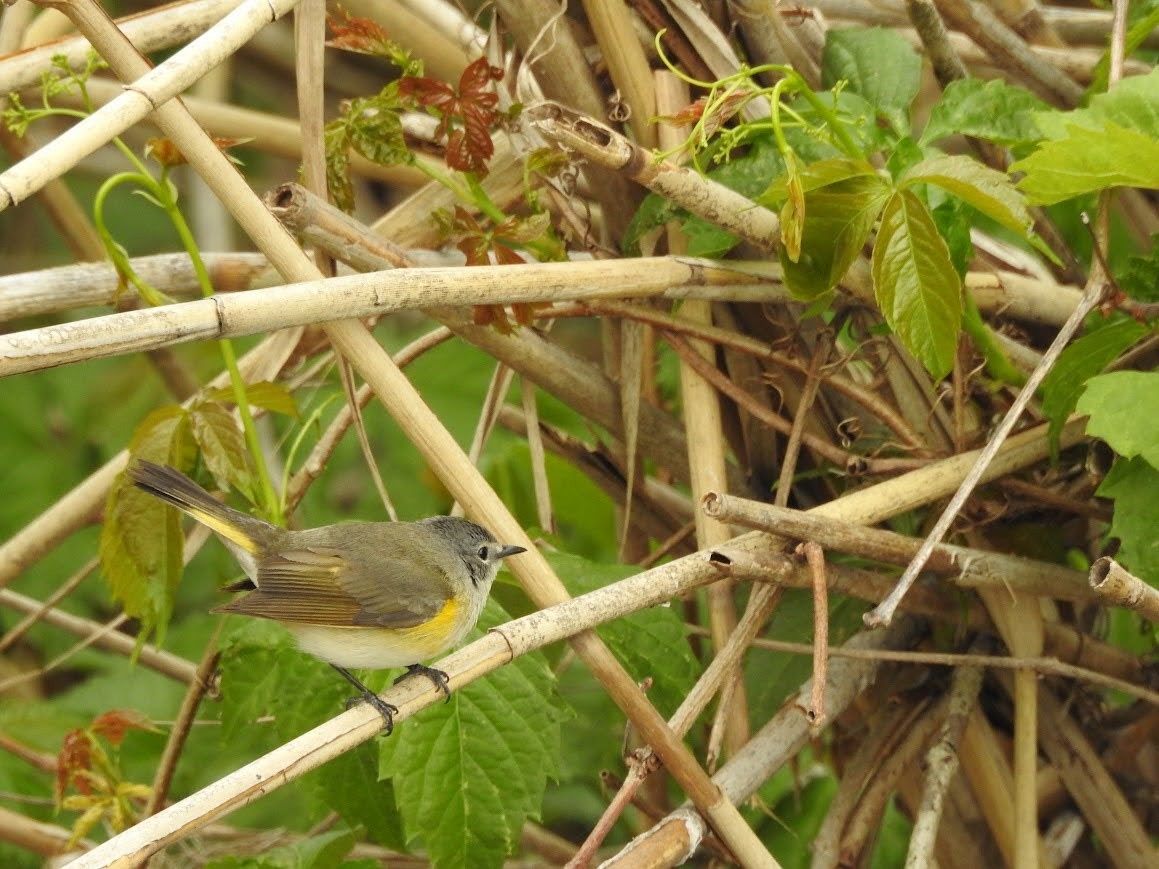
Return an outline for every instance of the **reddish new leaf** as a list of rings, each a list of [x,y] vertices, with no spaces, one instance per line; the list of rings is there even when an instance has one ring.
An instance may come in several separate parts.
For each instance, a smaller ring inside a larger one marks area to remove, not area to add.
[[[325,41],[327,46],[358,53],[390,57],[393,44],[386,32],[377,22],[367,18],[352,16],[344,10],[339,9],[339,15],[328,14],[327,21],[330,30],[334,35],[332,39]]]
[[[151,722],[144,714],[137,711],[120,709],[107,712],[94,719],[90,729],[94,734],[102,737],[111,745],[119,745],[123,740],[125,733],[129,730],[156,731]]]
[[[449,166],[457,170],[480,173],[486,170],[486,161],[494,154],[494,146],[489,129],[497,120],[498,95],[490,89],[491,83],[502,78],[503,70],[490,65],[485,58],[479,58],[463,71],[457,90],[435,79],[406,76],[399,81],[399,93],[434,111],[440,117],[436,135],[447,137],[446,159]]]
[[[87,776],[83,775],[91,768],[93,752],[92,737],[85,729],[77,729],[66,734],[64,738],[58,755],[55,786],[55,797],[58,807],[63,800],[64,795],[70,784],[79,792],[83,794],[90,793]]]

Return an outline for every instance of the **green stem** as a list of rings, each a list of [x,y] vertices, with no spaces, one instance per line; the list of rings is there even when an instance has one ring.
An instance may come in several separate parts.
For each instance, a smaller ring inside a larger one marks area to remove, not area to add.
[[[228,338],[221,338],[218,342],[229,376],[234,399],[242,425],[245,438],[255,464],[259,483],[259,497],[263,511],[271,522],[278,525],[284,525],[284,514],[281,501],[273,486],[246,393],[245,384],[238,366],[236,352]],[[208,298],[214,295],[211,278],[189,226],[177,205],[167,178],[167,170],[163,170],[161,181],[157,182],[150,177],[156,198],[162,203],[190,258],[204,297]]]
[[[1012,363],[983,320],[971,294],[967,291],[964,295],[963,329],[970,337],[978,351],[983,355],[988,373],[995,379],[1001,382],[1018,386],[1023,385],[1027,379],[1025,374]]]

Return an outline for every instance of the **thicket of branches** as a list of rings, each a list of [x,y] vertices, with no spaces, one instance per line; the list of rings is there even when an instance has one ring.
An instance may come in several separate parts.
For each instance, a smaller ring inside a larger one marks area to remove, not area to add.
[[[74,853],[80,865],[349,866],[735,863],[742,865],[1151,865],[1159,767],[1153,672],[1159,452],[1154,306],[1159,300],[1159,82],[1156,2],[1090,9],[962,0],[756,2],[495,0],[494,4],[201,0],[142,10],[24,0],[0,18],[3,170],[0,174],[0,408],[0,650],[0,863],[19,867]],[[346,518],[411,519],[458,509],[530,553],[512,561],[469,644],[436,664],[452,678],[450,703],[423,681],[364,674],[400,711],[391,737],[365,704],[342,711],[347,686],[269,623],[208,615],[239,570],[209,536],[124,481],[132,455],[175,466],[268,521],[304,528]]]

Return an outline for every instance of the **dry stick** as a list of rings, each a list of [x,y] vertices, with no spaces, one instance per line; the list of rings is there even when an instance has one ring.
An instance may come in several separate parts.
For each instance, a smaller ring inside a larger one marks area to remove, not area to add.
[[[137,650],[135,638],[119,632],[107,632],[105,625],[53,608],[43,614],[42,621],[46,624],[82,638],[91,638],[95,647],[116,652],[126,657],[136,654],[140,664],[183,683],[188,683],[195,675],[195,666],[185,659],[150,645],[146,645]],[[41,602],[8,589],[0,589],[0,605],[26,614],[39,613],[42,608]]]
[[[345,712],[145,820],[95,849],[75,864],[77,869],[130,865],[222,815],[254,801],[381,732],[381,717],[365,703]],[[710,565],[702,552],[507,623],[437,663],[449,675],[451,689],[457,690],[519,656],[644,607],[656,605],[720,577]],[[382,697],[399,708],[395,723],[401,723],[423,708],[443,701],[440,694],[410,679],[388,689]]]
[[[37,197],[63,241],[77,260],[94,262],[105,258],[105,249],[87,213],[64,182],[58,179],[49,183],[38,193]],[[37,143],[32,134],[26,133],[24,137],[19,137],[4,124],[0,124],[0,144],[13,161],[23,159],[37,150]],[[0,96],[0,110],[7,108],[8,100]]]
[[[1080,302],[1050,345],[1041,362],[1030,376],[990,440],[979,456],[975,466],[963,481],[892,592],[883,602],[863,617],[866,624],[872,626],[888,624],[900,601],[914,582],[935,548],[942,540],[976,486],[980,483],[987,468],[1014,427],[1026,406],[1033,397],[1042,381],[1085,318],[1099,303],[1108,285],[1099,280],[1091,283]]]
[[[919,756],[937,730],[939,720],[924,703],[916,720],[906,728],[895,749],[884,758],[860,795],[841,838],[839,860],[841,866],[856,865],[859,856],[866,857],[867,846],[876,830],[880,829],[885,810],[902,777],[917,761]]]
[[[78,587],[80,583],[95,571],[100,565],[99,559],[94,557],[56,588],[37,610],[29,614],[0,637],[0,653],[4,653],[23,637],[67,596]]]
[[[158,67],[151,75],[149,88],[130,88],[114,101],[99,109],[38,150],[35,154],[0,173],[0,210],[25,200],[50,180],[57,178],[76,166],[79,161],[145,117],[154,107],[155,84],[170,95],[187,89],[206,70],[232,54],[275,17],[292,8],[293,0],[245,0],[208,33],[202,35]],[[70,15],[75,14],[74,3],[67,3],[60,9]],[[133,51],[141,65],[142,73],[148,69],[147,62]]]
[[[538,331],[522,330],[517,334],[504,335],[492,328],[473,325],[469,316],[457,310],[437,309],[425,313],[453,328],[458,335],[516,371],[615,435],[622,424],[617,388],[601,370],[546,340]],[[294,185],[285,185],[281,189],[279,215],[295,220],[288,227],[314,244],[324,245],[339,258],[358,268],[375,271],[391,267],[393,260],[376,254],[381,246],[366,228]],[[642,404],[640,439],[648,454],[682,480],[688,480],[686,437],[672,417],[649,403]],[[743,489],[744,481],[730,465],[730,489]],[[470,269],[476,282],[486,279],[493,269]],[[518,266],[511,279],[515,278],[536,266]],[[624,274],[613,282],[629,283]],[[406,251],[399,254],[405,262]]]
[[[1045,6],[1040,9],[1047,24],[1071,45],[1087,45],[1105,48],[1110,27],[1112,14],[1109,10],[1050,6]],[[807,10],[818,9],[831,19],[875,26],[901,28],[906,22],[903,4],[895,0],[889,3],[867,5],[859,0],[802,0],[798,7]],[[1159,34],[1152,33],[1143,43],[1148,48],[1159,48]]]
[[[574,151],[599,165],[618,171],[699,216],[770,252],[776,249],[780,228],[778,215],[747,198],[690,170],[654,158],[650,153],[634,144],[607,126],[557,103],[546,102],[525,110],[524,116],[540,134],[560,147]]]
[[[1159,861],[1159,855],[1130,803],[1108,771],[1097,752],[1063,706],[1045,686],[1039,686],[1039,704],[1042,710],[1038,738],[1045,753],[1059,773],[1065,785],[1115,866],[1155,866]]]
[[[657,110],[657,101],[651,69],[642,47],[636,36],[631,17],[624,0],[582,0],[587,20],[602,51],[612,79],[630,113],[626,119],[637,141],[645,148],[655,147],[657,134],[651,122]]]
[[[1113,559],[1109,557],[1101,557],[1094,562],[1089,573],[1089,585],[1104,603],[1132,609],[1152,622],[1159,622],[1159,590],[1126,570]]]
[[[773,0],[737,0],[734,7],[736,11],[736,23],[745,38],[753,65],[762,65],[770,63],[787,63],[800,73],[812,88],[821,89],[820,58],[808,49],[810,39],[801,32],[802,27],[817,25],[812,21],[802,21],[799,26],[791,26],[782,18],[782,11]]]
[[[825,685],[828,662],[828,598],[826,568],[823,548],[814,541],[806,541],[798,546],[797,552],[804,555],[811,570],[814,614],[813,657],[813,681],[814,689],[806,709],[806,717],[814,728],[822,727],[826,722],[823,685]]]
[[[80,640],[43,665],[20,673],[0,681],[0,695],[17,686],[44,676],[57,668],[88,647],[98,643],[101,639],[114,633],[129,620],[128,616],[122,613],[102,625],[99,625],[97,630],[82,636]]]
[[[520,383],[521,401],[525,417],[528,422],[526,432],[539,525],[546,532],[555,534],[555,525],[549,485],[543,436],[539,423],[538,406],[536,400],[536,386],[525,378],[521,378]]]
[[[119,278],[113,265],[107,262],[81,263],[0,277],[0,322],[66,311],[75,308],[114,304],[120,298],[135,298],[135,290],[119,288]],[[201,290],[188,255],[184,252],[139,257],[129,260],[133,270],[151,285],[162,287],[170,296],[181,297],[201,296]],[[251,288],[256,277],[269,270],[269,264],[260,253],[201,253],[216,292]]]
[[[1054,658],[1020,658],[1005,656],[924,652],[885,652],[869,654],[837,648],[830,650],[830,657],[872,658],[884,661],[915,664],[955,667],[967,667],[976,666],[997,669],[1016,670],[1022,668],[1049,675],[1087,682],[1110,690],[1122,692],[1159,707],[1159,693],[1136,683],[1113,677],[1094,670],[1066,663]],[[808,644],[762,639],[752,641],[752,647],[770,651],[807,655],[812,655],[812,646]],[[690,632],[696,633],[704,630],[689,625]],[[796,578],[791,574],[789,578],[795,583]]]
[[[92,846],[92,842],[86,839],[72,844],[72,831],[53,824],[37,821],[22,814],[0,807],[0,839],[32,853],[48,858],[59,858],[63,855],[77,853]],[[55,861],[46,861],[46,865],[56,865]]]
[[[192,341],[244,336],[288,327],[383,315],[397,311],[477,304],[531,303],[590,298],[645,297],[684,298],[701,294],[728,298],[728,292],[704,290],[705,285],[751,284],[759,280],[749,269],[691,258],[658,258],[499,266],[408,269],[324,279],[314,274],[298,283],[98,317],[0,336],[0,375],[8,375],[76,362],[151,349]]]
[[[454,439],[367,330],[355,320],[332,323],[325,329],[334,347],[356,367],[452,494],[466,505],[469,513],[485,521],[499,535],[526,545],[528,551],[511,567],[530,597],[540,607],[568,600],[566,589],[500,499],[471,464]],[[733,805],[723,797],[686,746],[675,737],[635,682],[593,631],[571,637],[574,648],[613,699],[662,758],[670,773],[737,857],[761,866],[768,861],[767,851]],[[241,179],[236,170],[176,100],[159,104],[156,113],[159,124],[280,272],[292,279],[317,279],[318,271]],[[153,81],[146,62],[135,53],[101,10],[85,0],[65,7],[80,31],[86,34],[120,77],[135,79],[134,88]]]
[[[1035,85],[1058,104],[1067,108],[1078,105],[1084,95],[1080,86],[1034,52],[1023,39],[1001,21],[990,8],[975,0],[935,0],[938,9],[947,20],[985,49],[996,65]]]
[[[680,365],[680,385],[686,432],[692,495],[695,501],[709,491],[727,488],[727,468],[720,400],[715,388],[682,357]],[[723,721],[710,731],[709,745],[723,743],[729,753],[735,753],[750,735],[748,705],[739,668],[727,679],[728,703],[723,693],[717,710]],[[713,649],[719,653],[737,627],[738,617],[732,582],[722,582],[710,588],[706,594]],[[657,110],[661,115],[674,115],[690,101],[688,87],[669,72],[657,72],[655,82]],[[730,527],[697,510],[694,515],[697,526],[697,548],[706,549],[723,544],[733,536]],[[711,303],[705,300],[689,300],[681,308],[681,318],[700,325],[712,325]],[[686,127],[665,124],[659,128],[659,146],[667,151],[677,147],[689,133]],[[687,345],[689,354],[694,354],[707,365],[714,367],[714,348],[706,343],[691,338]],[[668,225],[667,232],[669,252],[686,253],[686,238],[678,226]]]
[[[840,864],[840,849],[842,834],[855,810],[863,791],[884,759],[895,752],[904,735],[922,715],[927,704],[916,698],[887,703],[863,725],[864,733],[859,739],[851,757],[842,762],[840,775],[837,787],[811,845],[813,854],[812,869],[836,869]]]
[[[151,8],[144,12],[118,19],[118,25],[142,52],[149,53],[174,46],[200,35],[238,5],[241,0],[190,0]],[[92,47],[83,36],[73,35],[16,53],[0,60],[0,95],[38,85],[42,74],[52,69],[55,56],[64,55],[70,69],[80,72],[84,69]]]
[[[814,735],[801,711],[812,692],[812,685],[807,681],[794,698],[789,698],[781,708],[726,765],[714,775],[714,780],[732,801],[740,802],[748,798],[774,773],[802,749]],[[605,863],[606,867],[638,866],[642,867],[669,866],[687,859],[695,852],[706,831],[703,820],[685,806],[670,814],[651,830],[632,842],[618,855]],[[842,659],[832,663],[826,688],[826,704],[832,716],[839,716],[874,678],[877,668],[875,663]],[[863,650],[896,649],[911,646],[918,634],[917,621],[902,618],[887,631],[862,631],[845,644],[846,648]]]
[[[763,583],[753,588],[749,603],[734,632],[720,649],[669,721],[674,732],[684,735],[708,705],[725,679],[738,669],[741,658],[772,613],[781,596],[781,589],[774,584]],[[658,761],[649,749],[645,748],[635,753],[631,760],[627,776],[617,793],[569,865],[584,866],[590,861],[625,808],[632,800],[645,778],[657,769]],[[728,565],[710,560],[714,567],[726,574]],[[781,566],[784,573],[791,570],[792,566],[786,558]]]
[[[141,817],[153,816],[165,805],[176,767],[194,722],[202,700],[212,684],[220,656],[217,646],[217,639],[220,633],[222,623],[220,619],[206,648],[193,680],[189,683],[158,764],[147,803]]]
[[[721,520],[771,532],[794,540],[814,540],[827,549],[891,564],[907,565],[921,547],[921,539],[874,528],[868,528],[807,511],[797,511],[714,491],[701,500],[702,509]],[[1010,590],[1069,600],[1088,602],[1094,599],[1083,575],[1062,565],[994,552],[940,543],[932,552],[925,569],[942,574],[956,574],[955,585],[968,588],[1001,585]]]
[[[287,514],[299,503],[309,486],[320,476],[332,454],[337,448],[342,438],[355,420],[352,404],[348,402],[338,413],[322,435],[307,458],[285,487]],[[400,368],[404,368],[421,355],[453,337],[453,333],[444,327],[438,327],[407,345],[391,357]],[[373,392],[366,384],[356,391],[354,404],[361,408],[365,407],[373,396]]]
[[[959,745],[971,710],[975,707],[981,687],[984,671],[981,666],[964,666],[955,671],[945,704],[945,715],[938,737],[927,753],[923,766],[925,772],[921,803],[916,815],[907,854],[906,869],[931,869],[936,865],[935,854],[937,835],[945,798],[959,768]],[[979,642],[975,640],[975,648],[979,648]]]

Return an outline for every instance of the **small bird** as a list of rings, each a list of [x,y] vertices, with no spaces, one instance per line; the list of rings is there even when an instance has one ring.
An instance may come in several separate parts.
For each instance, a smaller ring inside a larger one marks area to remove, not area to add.
[[[417,672],[426,675],[450,699],[447,673],[419,663],[453,648],[476,624],[503,559],[526,551],[523,547],[499,544],[484,527],[463,518],[440,516],[414,522],[351,522],[298,531],[286,530],[222,504],[190,478],[173,468],[135,459],[126,472],[135,486],[175,507],[210,528],[232,552],[248,576],[225,590],[250,592],[212,611],[276,620],[293,634],[300,648],[330,664],[351,683],[384,718],[387,735],[393,730],[393,714],[399,711],[365,686],[348,668],[386,669],[405,666],[408,672],[395,681]]]

